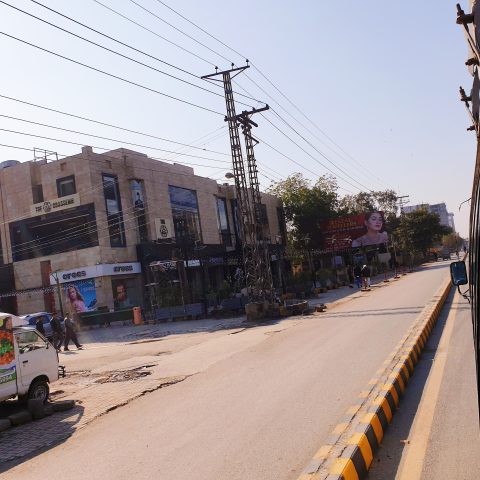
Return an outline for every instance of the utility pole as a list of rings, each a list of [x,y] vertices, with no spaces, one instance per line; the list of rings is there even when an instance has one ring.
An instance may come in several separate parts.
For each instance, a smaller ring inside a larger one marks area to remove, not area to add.
[[[63,305],[62,301],[61,288],[58,276],[58,271],[55,271],[50,274],[54,279],[56,283],[58,297],[60,312],[63,319],[65,317],[64,312]]]
[[[259,126],[249,118],[252,114],[269,109],[268,105],[264,108],[245,111],[238,115],[236,114],[232,83],[232,78],[249,68],[248,61],[246,66],[234,68],[233,63],[231,69],[219,72],[217,68],[215,74],[205,75],[200,78],[223,82],[227,114],[225,120],[228,124],[232,157],[232,164],[237,204],[241,225],[241,235],[246,285],[251,300],[272,300],[273,290],[268,246],[264,237],[262,224],[258,221],[261,210],[261,197],[258,178],[258,171],[253,149],[254,143],[259,143],[251,136],[251,126]],[[247,169],[243,158],[239,129],[240,124],[242,126],[247,156]],[[223,80],[217,80],[216,76],[221,76]]]

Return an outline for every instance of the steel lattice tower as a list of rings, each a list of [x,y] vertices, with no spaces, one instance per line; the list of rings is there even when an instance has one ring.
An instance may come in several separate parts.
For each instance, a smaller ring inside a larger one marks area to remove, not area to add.
[[[262,223],[258,221],[261,210],[261,199],[256,162],[253,147],[254,140],[251,134],[251,125],[258,126],[248,118],[254,113],[268,109],[268,107],[236,115],[231,73],[236,72],[234,77],[250,66],[245,66],[224,71],[202,77],[202,79],[214,79],[217,75],[222,75],[227,113],[225,120],[228,124],[232,158],[232,163],[238,212],[240,217],[246,286],[251,300],[271,300],[273,291],[269,257],[268,250],[263,233]],[[247,174],[243,157],[239,131],[239,124],[242,125],[247,155]]]

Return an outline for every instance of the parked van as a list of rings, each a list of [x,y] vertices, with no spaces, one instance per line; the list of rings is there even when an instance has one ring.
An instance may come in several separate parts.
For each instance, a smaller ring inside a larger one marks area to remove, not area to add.
[[[40,399],[46,403],[49,395],[49,383],[58,379],[60,370],[64,370],[58,363],[58,355],[55,349],[44,336],[30,326],[15,326],[18,317],[5,313],[0,313],[0,402],[18,396],[19,401],[25,401],[29,399]]]

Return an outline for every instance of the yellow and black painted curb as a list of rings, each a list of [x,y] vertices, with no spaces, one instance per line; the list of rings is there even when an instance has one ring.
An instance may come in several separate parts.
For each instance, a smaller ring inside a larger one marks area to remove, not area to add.
[[[451,282],[449,281],[439,289],[434,300],[424,310],[419,322],[412,327],[393,353],[395,360],[388,360],[384,363],[392,365],[385,376],[374,378],[369,383],[375,386],[375,393],[373,398],[366,400],[370,391],[361,392],[357,404],[348,409],[342,423],[338,424],[324,445],[316,453],[310,463],[297,480],[360,480],[366,478],[374,456],[381,443],[386,430],[393,417],[404,391],[430,335],[439,317],[444,304],[451,290]]]

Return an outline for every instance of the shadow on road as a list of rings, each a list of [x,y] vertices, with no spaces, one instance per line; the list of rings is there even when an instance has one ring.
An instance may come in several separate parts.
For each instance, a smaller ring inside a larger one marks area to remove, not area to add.
[[[23,425],[12,427],[1,433],[0,434],[0,474],[27,460],[35,457],[55,446],[67,440],[76,430],[76,426],[84,414],[84,409],[81,405],[77,405],[73,409],[62,412],[56,412],[49,416],[43,419],[32,421]],[[0,418],[5,418],[3,414],[10,414],[19,410],[19,405],[15,402],[6,402],[6,405],[1,405],[0,414]]]

